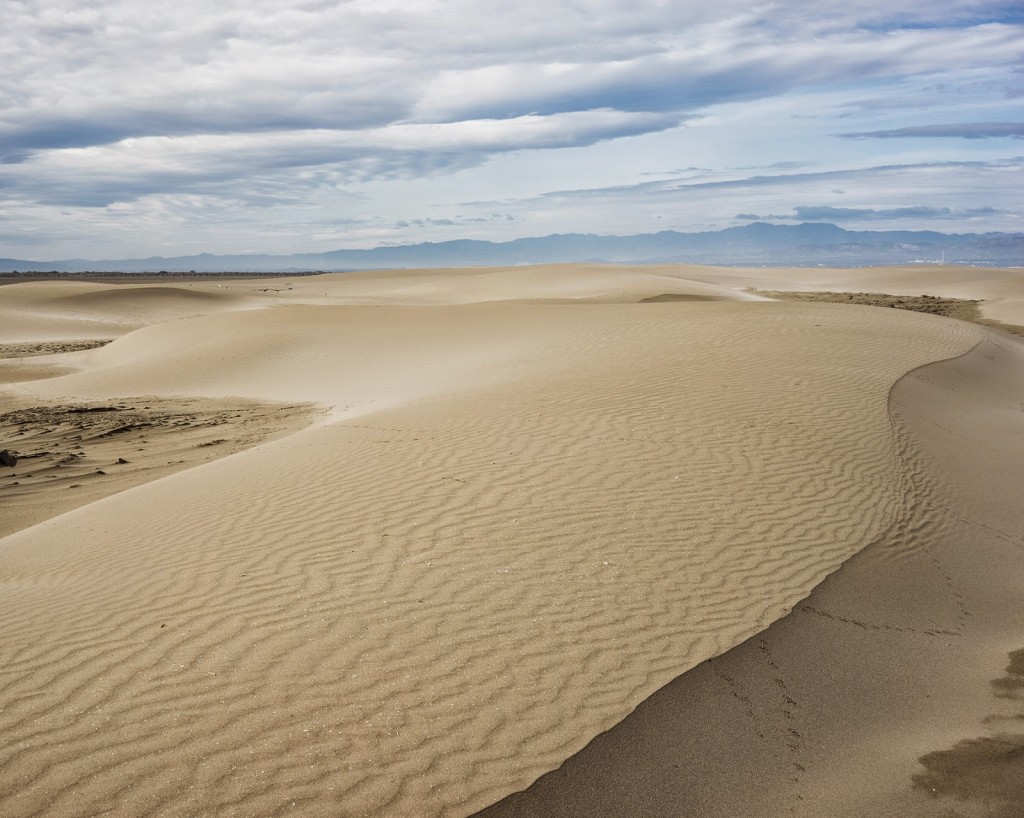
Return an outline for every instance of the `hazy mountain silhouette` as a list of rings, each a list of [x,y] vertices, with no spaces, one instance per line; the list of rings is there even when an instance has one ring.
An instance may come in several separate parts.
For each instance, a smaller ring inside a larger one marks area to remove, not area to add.
[[[937,261],[994,266],[1016,266],[1024,264],[1024,233],[949,234],[932,231],[849,231],[828,222],[781,225],[758,222],[711,232],[687,233],[672,231],[624,236],[581,234],[559,234],[501,242],[465,240],[287,255],[223,255],[203,254],[167,258],[31,261],[0,258],[0,271],[222,272],[329,271],[384,268],[481,266],[594,261],[628,263],[672,262],[735,265],[863,265]]]

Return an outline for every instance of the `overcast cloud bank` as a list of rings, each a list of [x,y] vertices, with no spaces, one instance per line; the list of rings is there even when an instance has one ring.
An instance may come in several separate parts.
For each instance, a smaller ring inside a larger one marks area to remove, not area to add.
[[[153,4],[123,0],[87,7],[60,0],[45,3],[4,0],[0,107],[0,256],[111,256],[158,252],[286,252],[466,237],[502,240],[555,230],[608,232],[728,227],[738,213],[839,212],[841,218],[917,228],[936,218],[970,230],[1019,229],[1020,155],[1024,16],[1015,2],[861,2],[714,3],[599,0],[584,5],[532,0],[512,5],[472,0],[396,3],[379,0]]]

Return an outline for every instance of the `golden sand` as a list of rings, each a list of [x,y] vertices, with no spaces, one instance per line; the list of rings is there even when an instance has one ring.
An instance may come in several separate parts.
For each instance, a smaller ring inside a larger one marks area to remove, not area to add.
[[[0,506],[9,521],[30,492],[39,516],[10,524],[0,546],[0,815],[467,815],[535,782],[609,730],[611,769],[584,784],[601,809],[550,791],[501,802],[513,814],[711,814],[737,796],[774,814],[806,801],[805,815],[837,814],[829,797],[850,805],[857,777],[834,768],[827,747],[870,732],[871,699],[850,694],[805,718],[825,731],[811,745],[767,717],[756,741],[728,732],[734,702],[809,686],[828,689],[829,658],[812,659],[817,637],[793,637],[800,660],[784,673],[771,623],[900,623],[876,607],[878,594],[849,593],[845,612],[815,600],[859,561],[881,575],[905,577],[906,598],[962,600],[936,615],[923,603],[903,618],[932,641],[981,645],[995,624],[1018,633],[1022,613],[997,593],[976,633],[954,522],[964,516],[1017,542],[1024,525],[999,493],[986,488],[970,511],[947,485],[976,468],[1001,486],[1019,476],[1012,456],[986,470],[970,459],[980,446],[1021,430],[1021,413],[1006,392],[906,386],[936,362],[955,360],[981,386],[1019,369],[1019,342],[987,328],[935,316],[866,306],[768,301],[747,288],[806,290],[827,272],[636,268],[561,265],[537,268],[411,272],[133,285],[36,282],[0,287],[0,344],[117,339],[101,347],[0,360],[0,410],[16,430],[19,411],[142,405],[190,424],[163,423],[137,457],[148,467],[186,448],[194,458],[99,490],[71,511],[61,478],[12,487],[25,462],[0,472]],[[691,746],[685,782],[648,772],[646,801],[616,801],[607,781],[658,769],[613,743],[668,682],[685,683],[751,649],[775,674],[713,692],[711,709],[675,704],[676,738],[656,746]],[[927,740],[882,743],[903,766],[870,798],[921,800],[919,750],[939,750],[982,718],[960,681],[925,694],[958,705],[959,718],[930,728],[919,679],[941,677],[913,649],[894,711],[912,714]],[[946,297],[975,298],[1000,321],[1018,318],[1020,275],[989,270],[973,289],[938,271]],[[920,285],[913,271],[849,271],[830,289],[898,293]],[[726,775],[737,757],[756,769],[758,740],[786,762],[759,773],[777,800],[757,798]],[[70,441],[82,411],[25,433],[61,446],[89,442],[104,463],[115,455],[108,440]],[[722,757],[685,741],[718,726],[737,739]],[[852,675],[870,677],[870,657],[904,655],[879,642],[898,633],[881,627]],[[1021,569],[1019,550],[986,560],[1003,578]],[[956,423],[967,446],[918,431]],[[931,410],[956,403],[946,395],[975,394],[944,421]],[[658,788],[701,794],[702,801],[674,802]],[[916,585],[924,564],[944,581]],[[26,454],[11,436],[0,447]],[[879,758],[867,744],[855,758]]]

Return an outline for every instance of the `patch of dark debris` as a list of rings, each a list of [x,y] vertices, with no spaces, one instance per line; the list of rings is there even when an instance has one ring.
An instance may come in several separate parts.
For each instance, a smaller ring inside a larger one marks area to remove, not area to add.
[[[7,358],[15,358],[32,357],[93,349],[108,345],[114,339],[86,339],[80,340],[43,341],[0,344],[0,359]]]
[[[1024,718],[1024,713],[1009,715],[995,715],[986,719],[986,724],[1002,724],[1004,729],[985,736],[961,740],[951,748],[928,753],[918,759],[925,770],[912,777],[914,787],[936,799],[952,799],[963,805],[970,804],[984,810],[984,814],[996,818],[1020,818],[1024,812],[1024,734],[1009,731]],[[992,681],[995,696],[1020,701],[1024,696],[1024,648],[1010,653],[1005,675]]]

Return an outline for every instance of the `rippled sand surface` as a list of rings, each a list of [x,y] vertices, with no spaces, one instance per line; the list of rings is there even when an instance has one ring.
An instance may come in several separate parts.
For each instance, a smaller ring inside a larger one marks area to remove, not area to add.
[[[996,331],[938,316],[856,305],[765,300],[746,288],[808,289],[804,280],[681,267],[627,268],[582,266],[337,275],[295,279],[126,285],[43,282],[0,287],[0,344],[69,343],[71,350],[0,360],[3,447],[23,459],[0,472],[0,509],[11,509],[0,548],[0,812],[5,815],[469,815],[556,769],[676,678],[689,679],[794,610],[823,610],[807,597],[849,558],[888,542],[887,559],[901,566],[932,542],[940,470],[900,413],[925,411],[936,395],[911,395],[894,408],[894,386],[919,367],[954,359],[1013,371],[1016,352],[985,356],[986,345],[1018,343]],[[118,481],[99,475],[73,489],[63,477],[23,479],[40,440],[84,452],[63,469],[114,457],[110,434],[17,424],[20,412],[66,411],[129,406],[184,420],[113,432],[139,443]],[[977,514],[1012,538],[1015,524],[997,503]],[[112,339],[104,347],[74,348],[87,339]],[[920,627],[956,632],[959,620]],[[31,497],[35,517],[16,510]]]

